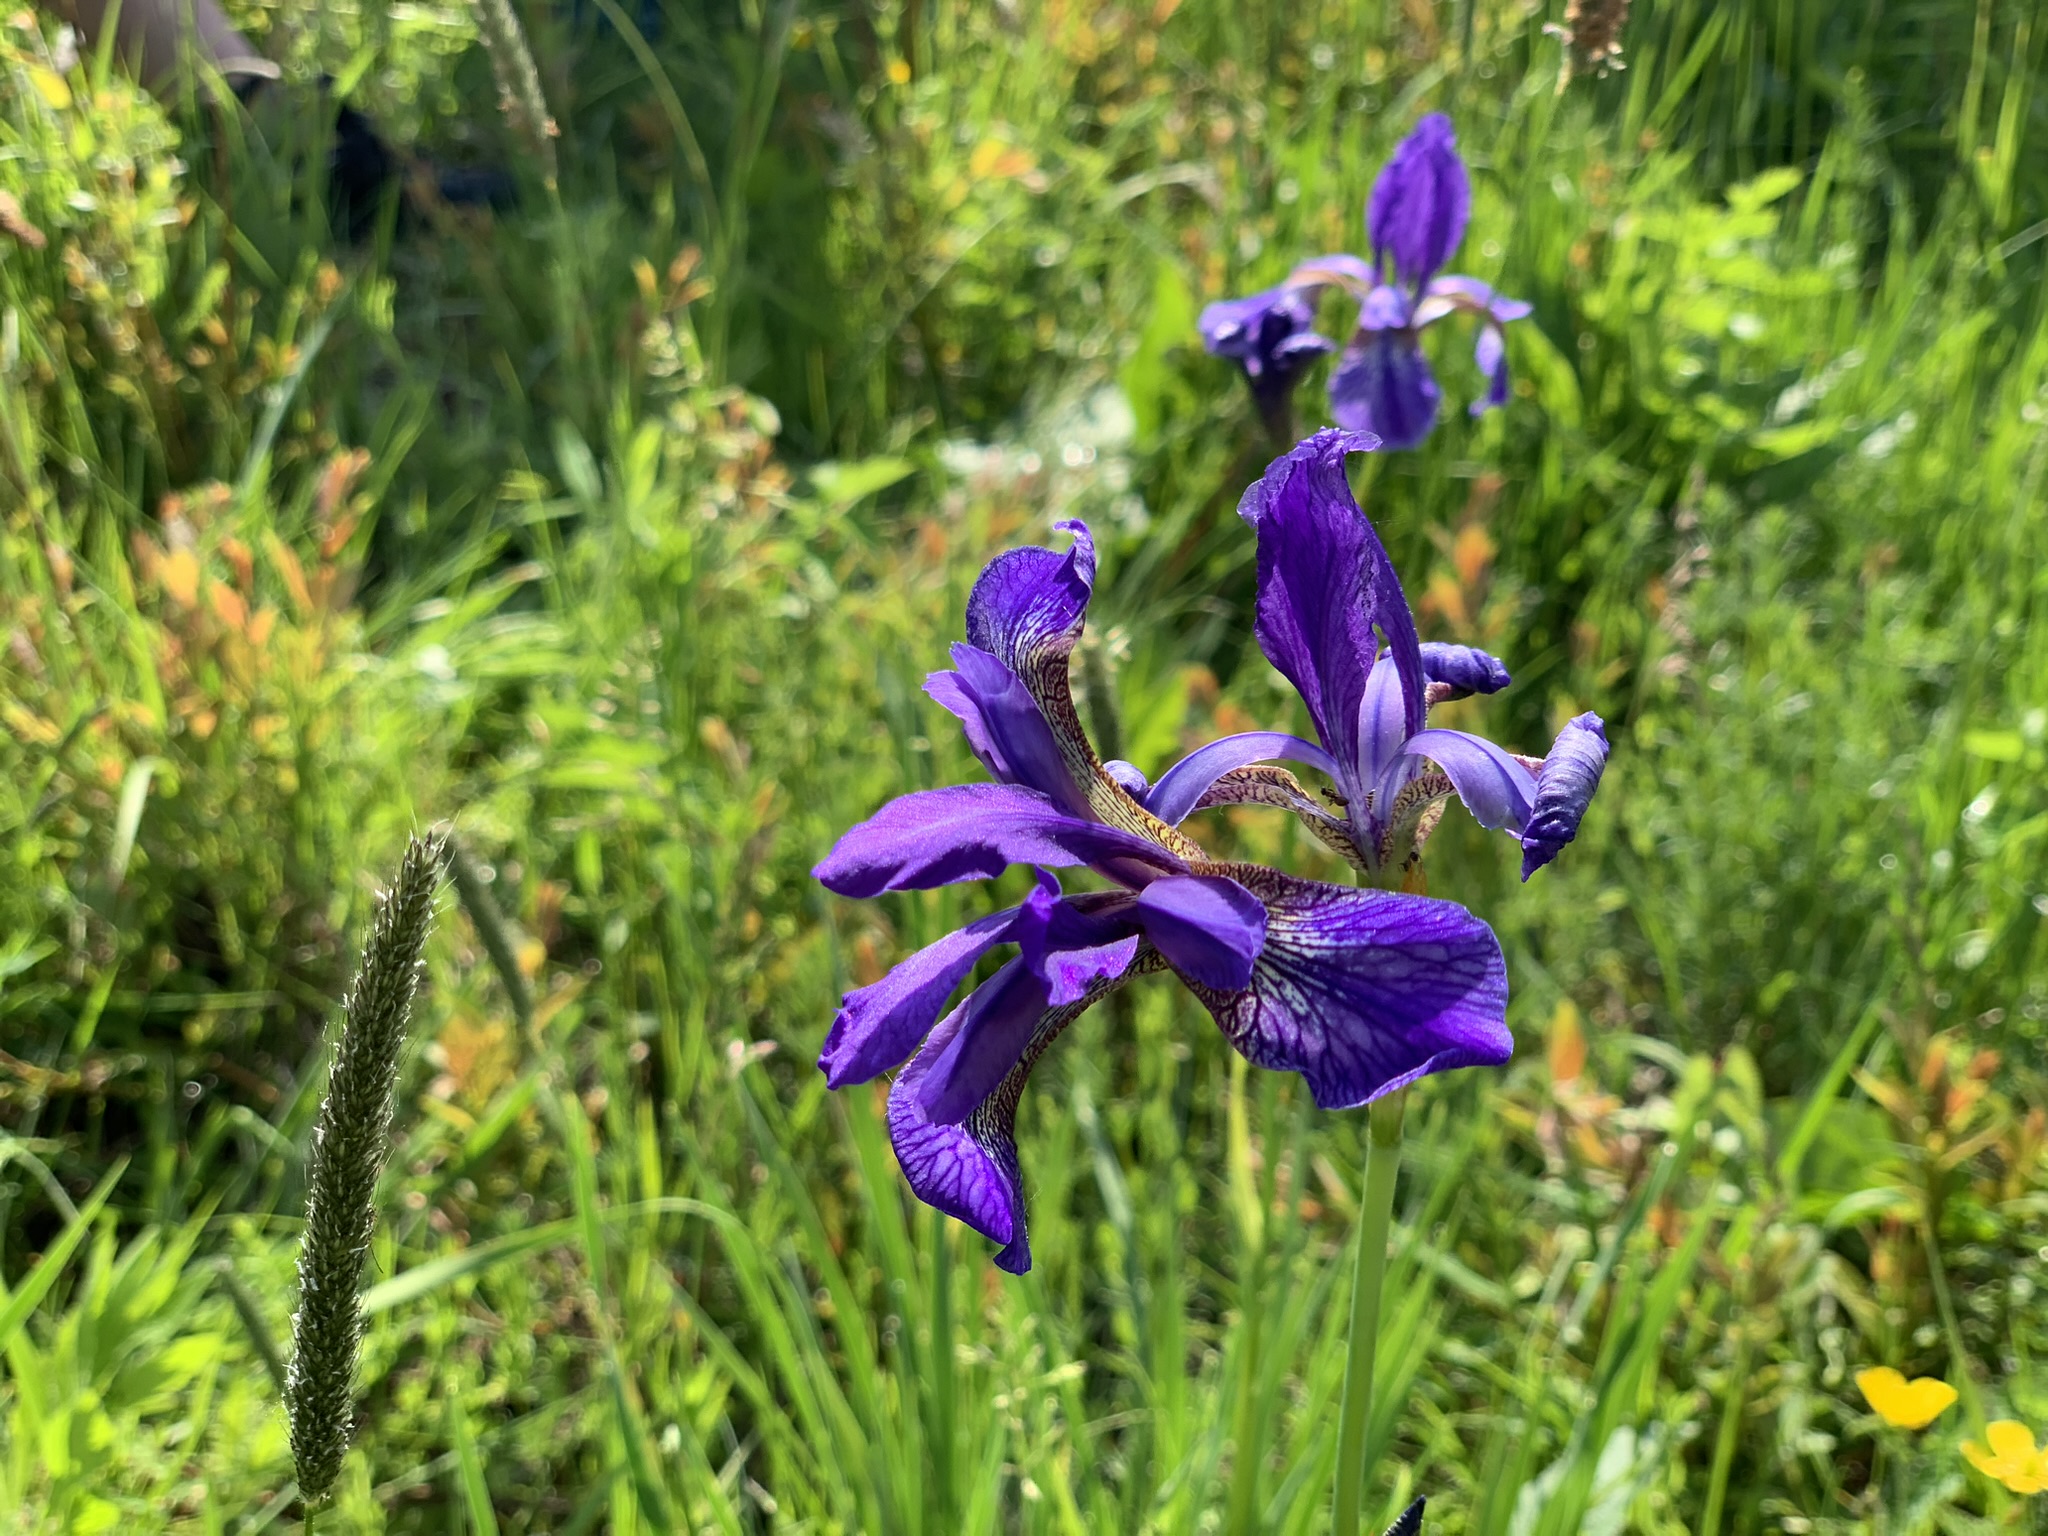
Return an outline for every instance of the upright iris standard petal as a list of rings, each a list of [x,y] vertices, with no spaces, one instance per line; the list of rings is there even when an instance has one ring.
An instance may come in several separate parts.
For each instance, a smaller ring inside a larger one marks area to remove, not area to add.
[[[1149,790],[1140,785],[1139,799],[1147,811],[1169,825],[1177,825],[1191,813],[1218,779],[1239,768],[1266,761],[1295,761],[1314,767],[1335,779],[1338,775],[1337,763],[1321,747],[1288,734],[1275,732],[1250,732],[1225,737],[1208,744],[1176,763]]]
[[[1008,938],[1020,909],[1007,908],[960,929],[905,958],[874,984],[846,993],[818,1060],[831,1089],[867,1081],[902,1062],[928,1034],[953,993],[987,951]]]
[[[1488,926],[1455,903],[1303,880],[1256,866],[1232,865],[1227,872],[1263,900],[1268,918],[1264,944],[1247,988],[1230,993],[1189,982],[1236,1048],[1257,1066],[1301,1073],[1320,1108],[1353,1108],[1429,1074],[1466,1066],[1503,1064],[1513,1051],[1505,1020],[1506,972],[1499,944]]]
[[[1075,542],[1064,554],[1042,547],[1018,548],[999,555],[986,566],[970,594],[967,611],[967,637],[971,645],[994,656],[1002,665],[1028,682],[1031,672],[1049,660],[1066,658],[1081,635],[1095,575],[1096,557],[1091,534],[1083,522],[1068,519],[1054,526],[1073,535]]]
[[[1273,462],[1242,499],[1240,513],[1258,535],[1258,594],[1255,633],[1266,656],[1300,691],[1321,739],[1338,763],[1346,794],[1361,798],[1368,786],[1358,781],[1360,704],[1379,646],[1375,626],[1386,639],[1402,680],[1404,720],[1410,733],[1423,725],[1423,691],[1419,643],[1407,605],[1388,557],[1353,496],[1344,473],[1345,455],[1372,445],[1372,437],[1325,430]]]
[[[997,780],[1039,790],[1074,815],[1087,815],[1087,795],[1078,785],[1038,703],[1016,674],[990,653],[972,645],[955,644],[951,653],[958,671],[930,674],[925,692],[960,720],[971,749]]]
[[[1331,416],[1344,428],[1376,434],[1388,449],[1404,450],[1420,446],[1434,429],[1442,394],[1413,331],[1361,331],[1346,349],[1330,381]]]
[[[1455,699],[1475,694],[1493,694],[1508,687],[1512,679],[1506,666],[1498,659],[1473,647],[1443,642],[1425,642],[1420,647],[1423,672],[1428,682],[1445,684],[1449,691],[1446,697]]]
[[[1522,828],[1528,819],[1537,785],[1535,776],[1511,754],[1478,736],[1454,730],[1431,728],[1418,733],[1407,742],[1403,752],[1435,762],[1447,775],[1459,798],[1482,826],[1494,831],[1503,827]]]
[[[997,876],[1012,864],[1034,864],[1052,868],[1129,861],[1163,872],[1182,872],[1184,862],[1157,844],[1134,834],[1066,814],[1046,796],[1020,786],[965,785],[915,792],[892,801],[873,817],[849,830],[811,873],[836,894],[859,898]]]
[[[1590,712],[1574,717],[1560,733],[1536,776],[1533,808],[1523,832],[1523,881],[1557,856],[1564,846],[1573,840],[1603,774],[1610,748],[1600,716]]]
[[[1390,654],[1384,654],[1373,664],[1360,708],[1359,739],[1359,780],[1368,787],[1374,786],[1401,750],[1410,732],[1405,692],[1400,670]]]
[[[1266,912],[1258,897],[1234,880],[1217,874],[1165,877],[1147,886],[1137,899],[1136,915],[1148,938],[1180,975],[1220,991],[1233,991],[1246,985],[1265,942]]]
[[[1434,112],[1422,118],[1398,148],[1375,182],[1367,209],[1367,233],[1376,260],[1390,261],[1399,278],[1418,287],[1441,270],[1462,239],[1470,210],[1470,185],[1449,118]]]

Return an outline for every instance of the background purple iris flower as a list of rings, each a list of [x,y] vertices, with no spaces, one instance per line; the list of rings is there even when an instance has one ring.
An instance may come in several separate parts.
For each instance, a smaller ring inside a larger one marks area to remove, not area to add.
[[[1499,295],[1477,279],[1441,272],[1464,236],[1470,209],[1470,182],[1448,117],[1429,113],[1405,138],[1374,184],[1365,219],[1372,262],[1341,253],[1302,262],[1282,285],[1260,294],[1210,305],[1200,319],[1206,349],[1241,361],[1257,393],[1262,375],[1281,400],[1309,359],[1335,344],[1307,330],[1321,288],[1339,285],[1360,304],[1355,329],[1330,380],[1332,418],[1345,429],[1372,433],[1391,449],[1414,448],[1426,440],[1437,419],[1442,394],[1418,339],[1426,328],[1459,312],[1481,322],[1474,355],[1488,385],[1471,414],[1504,404],[1510,394],[1503,326],[1531,313],[1529,304]],[[1274,366],[1283,345],[1291,368]]]
[[[1261,415],[1268,425],[1291,439],[1292,433],[1284,430],[1292,391],[1301,373],[1318,357],[1336,349],[1337,343],[1313,330],[1315,314],[1314,292],[1282,286],[1242,299],[1220,301],[1206,306],[1197,322],[1207,351],[1240,362]]]
[[[1427,727],[1428,707],[1451,696],[1498,691],[1510,678],[1498,659],[1463,645],[1422,645],[1389,558],[1351,492],[1343,467],[1348,453],[1369,449],[1372,440],[1326,429],[1275,461],[1244,497],[1239,512],[1258,534],[1258,639],[1267,657],[1300,691],[1320,744],[1281,733],[1251,732],[1213,742],[1183,760],[1142,793],[1147,810],[1176,826],[1195,809],[1222,804],[1261,803],[1283,806],[1299,815],[1321,839],[1364,871],[1398,868],[1414,854],[1449,796],[1456,795],[1483,826],[1510,832],[1522,844],[1524,880],[1573,840],[1603,772],[1609,748],[1599,716],[1587,713],[1568,723],[1543,761],[1523,758],[1469,732]],[[1334,781],[1336,811],[1312,796],[1275,760],[1306,763]]]
[[[1513,1048],[1504,1020],[1507,981],[1499,945],[1489,927],[1452,902],[1310,882],[1258,866],[1213,861],[1192,839],[1145,808],[1096,757],[1073,708],[1067,667],[1093,587],[1094,551],[1086,526],[1073,521],[1071,550],[1015,549],[990,562],[970,595],[966,644],[954,647],[955,669],[931,676],[926,690],[961,721],[969,745],[996,781],[903,795],[843,837],[814,873],[830,890],[854,898],[996,876],[1012,864],[1038,866],[1037,884],[1022,902],[969,924],[908,957],[877,983],[847,993],[819,1059],[833,1088],[869,1080],[915,1054],[890,1089],[888,1120],[899,1161],[915,1194],[1002,1244],[998,1265],[1021,1272],[1030,1262],[1014,1127],[1016,1104],[1032,1066],[1063,1029],[1098,999],[1142,973],[1171,969],[1206,1006],[1233,1045],[1254,1064],[1301,1073],[1319,1106],[1354,1107],[1435,1071],[1505,1061]],[[947,1004],[980,961],[1001,945],[1017,953],[948,1013]],[[1050,868],[1087,869],[1104,888],[1065,892]]]

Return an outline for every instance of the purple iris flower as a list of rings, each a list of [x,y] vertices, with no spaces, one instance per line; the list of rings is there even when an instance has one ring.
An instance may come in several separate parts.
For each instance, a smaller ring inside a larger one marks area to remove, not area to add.
[[[1320,743],[1271,731],[1221,738],[1182,760],[1145,791],[1141,802],[1150,813],[1176,828],[1194,810],[1225,804],[1265,803],[1294,811],[1321,840],[1360,869],[1385,878],[1414,858],[1451,796],[1459,798],[1484,827],[1510,832],[1522,846],[1524,881],[1574,839],[1602,775],[1610,747],[1597,714],[1582,714],[1567,724],[1544,760],[1524,758],[1470,733],[1427,726],[1428,709],[1446,698],[1499,691],[1510,679],[1499,660],[1467,646],[1420,644],[1407,603],[1383,546],[1351,493],[1344,469],[1346,454],[1370,448],[1371,438],[1327,429],[1272,463],[1239,506],[1258,538],[1257,638],[1268,659],[1294,684],[1306,704]],[[1312,766],[1334,783],[1323,799],[1311,795],[1278,760]]]
[[[1077,718],[1067,670],[1093,588],[1094,548],[1085,524],[1063,522],[1076,541],[1064,554],[1035,546],[1004,552],[984,570],[969,599],[966,644],[953,647],[954,670],[932,674],[926,692],[960,719],[969,745],[995,781],[908,793],[844,835],[813,873],[832,891],[853,898],[995,877],[1012,865],[1037,866],[1037,883],[1022,902],[972,922],[905,959],[879,981],[846,994],[819,1058],[832,1088],[867,1081],[911,1058],[892,1084],[887,1118],[898,1158],[914,1194],[1003,1245],[996,1263],[1016,1273],[1030,1265],[1014,1117],[1027,1074],[1051,1042],[1092,1003],[1141,974],[1171,970],[1208,1009],[1232,1045],[1256,1065],[1301,1073],[1321,1107],[1354,1107],[1433,1072],[1506,1061],[1513,1045],[1504,1021],[1507,980],[1499,943],[1485,924],[1452,902],[1303,880],[1262,866],[1214,861],[1190,836],[1139,803],[1146,781],[1127,764],[1101,764]],[[946,1005],[984,956],[1004,945],[1016,953],[949,1012]],[[1066,890],[1050,869],[1087,871],[1093,888]]]
[[[1508,382],[1503,326],[1530,313],[1529,304],[1500,296],[1474,278],[1439,274],[1463,238],[1470,210],[1470,184],[1448,117],[1431,113],[1419,121],[1377,178],[1367,208],[1367,231],[1374,264],[1365,274],[1351,260],[1306,264],[1290,282],[1321,266],[1361,298],[1357,329],[1330,381],[1332,416],[1341,427],[1377,434],[1389,448],[1419,447],[1434,426],[1441,394],[1418,340],[1423,329],[1459,311],[1480,318],[1476,360],[1489,385],[1470,409],[1474,415],[1507,402]]]
[[[1341,286],[1360,304],[1356,327],[1330,380],[1331,416],[1345,429],[1373,433],[1390,449],[1414,448],[1426,440],[1437,419],[1442,394],[1418,339],[1426,328],[1458,312],[1473,315],[1481,323],[1474,354],[1488,385],[1471,414],[1506,403],[1509,387],[1503,326],[1531,313],[1529,304],[1499,295],[1477,279],[1441,272],[1466,232],[1471,187],[1448,117],[1432,113],[1421,119],[1382,170],[1370,195],[1365,224],[1373,261],[1339,253],[1303,262],[1279,287],[1249,298],[1211,305],[1202,316],[1202,333],[1209,352],[1244,359],[1248,335],[1273,333],[1273,349],[1284,341],[1294,368],[1279,380],[1282,401],[1300,367],[1334,344],[1307,331],[1322,287]],[[1245,360],[1256,393],[1261,374]]]
[[[1293,438],[1289,409],[1292,391],[1301,373],[1318,357],[1337,348],[1335,342],[1314,330],[1315,298],[1313,291],[1283,285],[1245,298],[1213,302],[1203,310],[1198,323],[1205,347],[1211,354],[1239,361],[1263,420],[1280,438]]]

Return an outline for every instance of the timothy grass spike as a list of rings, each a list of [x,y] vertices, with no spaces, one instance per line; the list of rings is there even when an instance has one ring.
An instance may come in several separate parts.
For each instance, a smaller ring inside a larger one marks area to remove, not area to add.
[[[377,916],[345,1007],[328,1089],[315,1126],[310,1155],[305,1227],[298,1263],[300,1303],[293,1320],[293,1355],[284,1386],[290,1436],[301,1494],[309,1508],[322,1502],[332,1490],[353,1431],[353,1378],[362,1327],[358,1284],[376,1219],[375,1190],[388,1149],[396,1077],[444,858],[442,839],[412,838],[394,884]]]
[[[531,48],[510,0],[471,0],[471,8],[477,20],[479,37],[490,60],[499,92],[501,110],[540,160],[548,186],[557,185],[558,165],[555,142],[560,131],[548,108]]]

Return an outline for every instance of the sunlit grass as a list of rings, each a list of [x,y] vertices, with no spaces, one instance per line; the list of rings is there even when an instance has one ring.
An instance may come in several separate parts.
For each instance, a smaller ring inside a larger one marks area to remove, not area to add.
[[[1461,721],[1529,750],[1578,708],[1600,708],[1617,747],[1598,816],[1541,884],[1518,885],[1512,848],[1452,821],[1432,845],[1431,885],[1492,919],[1509,951],[1518,1063],[1418,1094],[1387,1294],[1369,1519],[1428,1494],[1431,1532],[1987,1530],[2031,1517],[1986,1426],[2048,1424],[2048,1091],[2047,355],[2038,27],[2013,7],[1885,7],[1869,29],[1824,7],[1638,5],[1626,73],[1559,94],[1551,17],[1498,7],[1187,4],[610,10],[524,16],[560,138],[559,207],[492,111],[488,70],[457,11],[294,46],[359,50],[365,91],[453,155],[505,157],[530,183],[523,209],[491,224],[451,214],[361,251],[334,250],[287,158],[206,145],[86,62],[53,105],[47,39],[10,22],[0,49],[0,183],[44,242],[0,236],[0,1507],[22,1530],[289,1530],[299,1518],[278,1388],[324,1023],[406,833],[447,817],[475,865],[430,954],[369,1267],[360,1432],[326,1530],[1311,1533],[1326,1528],[1363,1117],[1316,1114],[1295,1082],[1239,1071],[1195,1004],[1141,987],[1080,1023],[1025,1110],[1037,1268],[1002,1277],[979,1240],[907,1201],[867,1091],[828,1096],[811,1064],[838,994],[973,911],[971,893],[837,904],[806,877],[832,836],[898,790],[971,776],[948,721],[921,696],[986,554],[1078,512],[1106,546],[1088,675],[1124,723],[1119,752],[1154,772],[1195,737],[1300,721],[1245,637],[1252,555],[1234,500],[1265,460],[1248,400],[1191,334],[1199,304],[1358,243],[1369,176],[1421,108],[1452,112],[1476,170],[1466,269],[1538,305],[1510,336],[1515,401],[1361,477],[1429,635],[1486,644],[1517,679]],[[1913,1430],[1855,1385],[1871,1366],[1951,1384],[1957,1405]],[[1233,812],[1217,843],[1319,873],[1277,821]],[[1456,345],[1435,354],[1452,398],[1473,393]]]

